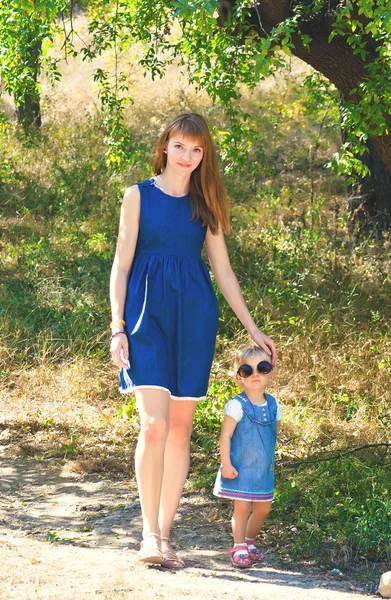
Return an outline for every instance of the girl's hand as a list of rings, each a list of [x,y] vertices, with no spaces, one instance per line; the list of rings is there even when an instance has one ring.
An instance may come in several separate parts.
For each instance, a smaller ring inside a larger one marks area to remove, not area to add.
[[[271,365],[275,366],[277,358],[277,351],[273,340],[257,328],[248,332],[250,336],[256,345],[257,345],[267,354],[271,354]]]
[[[121,333],[116,335],[112,338],[110,346],[110,350],[112,357],[113,361],[119,368],[123,368],[127,369],[130,367],[129,358],[129,346],[127,337],[125,333]]]
[[[222,476],[225,478],[231,479],[235,479],[238,475],[238,471],[234,468],[232,464],[231,464],[227,466],[222,466]]]

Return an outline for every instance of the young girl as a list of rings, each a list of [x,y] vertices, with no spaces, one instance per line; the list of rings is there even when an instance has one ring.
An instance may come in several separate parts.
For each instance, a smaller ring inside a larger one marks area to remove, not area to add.
[[[146,563],[159,564],[169,568],[182,568],[184,564],[174,551],[169,539],[170,530],[181,496],[189,466],[190,438],[197,401],[205,397],[214,350],[218,319],[217,302],[208,271],[201,257],[204,241],[212,270],[221,291],[255,343],[275,358],[274,342],[257,328],[249,312],[230,264],[224,238],[230,227],[226,195],[219,172],[216,154],[208,127],[202,116],[195,114],[183,114],[174,119],[166,128],[158,141],[153,168],[154,177],[127,189],[123,199],[117,248],[112,270],[110,289],[112,313],[111,353],[114,361],[120,368],[120,391],[135,394],[140,417],[140,431],[135,458],[136,474],[143,517],[143,538],[139,559]]]
[[[229,551],[233,565],[240,568],[246,568],[257,562],[262,562],[265,558],[256,545],[255,540],[270,511],[274,492],[274,452],[281,414],[281,410],[275,398],[264,392],[273,376],[273,365],[269,355],[255,345],[244,349],[238,353],[235,362],[236,378],[243,392],[225,404],[220,443],[221,465],[215,483],[214,492],[216,496],[234,499],[234,510],[231,522],[234,540],[234,545]]]

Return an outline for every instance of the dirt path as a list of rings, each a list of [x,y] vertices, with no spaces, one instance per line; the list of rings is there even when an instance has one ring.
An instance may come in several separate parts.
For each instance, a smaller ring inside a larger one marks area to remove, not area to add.
[[[91,598],[142,600],[152,598],[196,599],[297,600],[343,600],[369,598],[374,590],[374,584],[366,586],[344,576],[333,576],[313,567],[285,570],[275,556],[267,554],[264,566],[245,571],[231,569],[225,550],[231,542],[223,524],[213,520],[213,501],[199,495],[185,494],[173,531],[173,538],[187,564],[187,569],[175,572],[157,568],[148,568],[135,562],[141,531],[140,508],[134,483],[95,475],[80,475],[69,470],[70,463],[55,460],[45,461],[8,458],[4,453],[0,461],[0,599],[42,599],[81,600]]]

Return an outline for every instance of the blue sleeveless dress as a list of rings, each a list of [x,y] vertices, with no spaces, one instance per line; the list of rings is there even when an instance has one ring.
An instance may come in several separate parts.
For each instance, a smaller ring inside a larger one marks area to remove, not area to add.
[[[240,402],[243,413],[242,419],[238,422],[231,439],[230,457],[232,465],[238,470],[238,476],[234,479],[229,479],[222,476],[222,469],[221,464],[215,483],[213,494],[219,497],[258,502],[272,500],[274,496],[274,474],[275,448],[277,436],[277,403],[274,397],[269,394],[265,394],[267,404],[260,406],[255,405],[249,401],[244,392],[234,398]]]
[[[166,194],[158,188],[153,178],[138,184],[140,192],[140,223],[137,243],[128,284],[124,316],[130,351],[130,369],[121,369],[119,390],[124,393],[132,393],[138,388],[164,388],[174,400],[197,400],[205,398],[214,351],[218,320],[218,305],[209,274],[201,255],[207,228],[202,226],[201,221],[193,221],[188,196],[174,197]]]

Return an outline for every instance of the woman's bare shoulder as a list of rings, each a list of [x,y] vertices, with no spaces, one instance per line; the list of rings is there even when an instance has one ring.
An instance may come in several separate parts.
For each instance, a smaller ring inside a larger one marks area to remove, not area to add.
[[[140,191],[138,185],[133,185],[125,189],[123,200],[123,204],[130,204],[139,203],[140,199]]]

